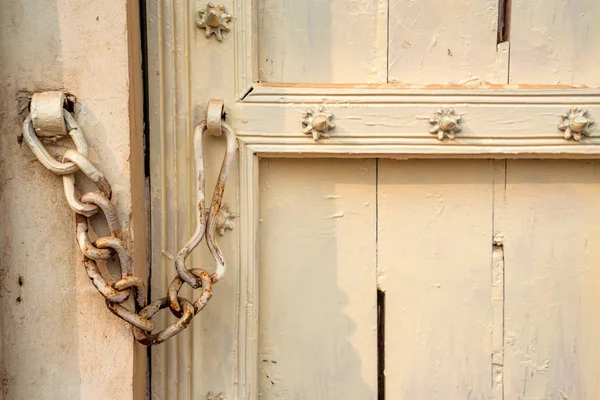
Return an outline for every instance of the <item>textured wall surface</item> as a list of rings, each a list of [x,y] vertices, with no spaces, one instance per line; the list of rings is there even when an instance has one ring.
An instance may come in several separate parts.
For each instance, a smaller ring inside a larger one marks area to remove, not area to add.
[[[138,218],[145,204],[130,193],[144,175],[140,154],[142,132],[138,128],[141,115],[131,105],[138,95],[137,78],[139,74],[138,54],[129,50],[136,47],[139,28],[128,2],[58,0],[52,1],[19,0],[2,2],[0,17],[0,256],[2,339],[2,397],[6,399],[133,399],[135,380],[134,356],[144,350],[133,342],[129,326],[109,312],[84,271],[81,256],[76,244],[74,215],[64,200],[61,179],[44,168],[21,139],[21,126],[29,92],[65,89],[78,97],[76,115],[90,146],[90,159],[103,171],[113,188],[113,198],[129,242],[143,229]],[[134,254],[136,273],[145,273],[145,255],[142,250]],[[95,189],[81,177],[77,177],[83,191]],[[55,151],[62,152],[73,144],[67,141],[54,147]]]

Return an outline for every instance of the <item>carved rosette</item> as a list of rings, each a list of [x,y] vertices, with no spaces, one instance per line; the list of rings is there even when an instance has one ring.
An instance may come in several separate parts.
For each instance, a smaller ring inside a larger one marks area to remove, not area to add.
[[[213,3],[208,3],[205,9],[201,9],[197,11],[198,17],[195,24],[200,28],[205,29],[205,37],[209,39],[213,32],[216,38],[220,43],[223,39],[223,32],[230,32],[230,27],[226,24],[232,20],[232,15],[227,13],[224,5],[219,5],[215,6]]]
[[[232,212],[229,204],[225,203],[221,207],[218,214],[216,216],[216,231],[220,236],[224,236],[227,230],[233,230],[234,226],[232,221],[238,216]]]
[[[429,132],[436,135],[438,140],[442,141],[446,137],[451,140],[455,138],[455,133],[460,132],[462,129],[459,124],[461,117],[460,115],[456,115],[453,108],[437,108],[433,116],[428,120],[433,126]]]
[[[307,135],[312,135],[314,142],[318,141],[322,137],[329,138],[329,130],[335,128],[335,124],[331,121],[333,117],[332,113],[324,111],[324,106],[321,105],[314,111],[308,108],[302,117],[303,133]]]
[[[590,134],[593,128],[594,120],[589,117],[588,110],[577,107],[572,107],[568,113],[561,114],[561,119],[558,125],[558,129],[564,132],[564,137],[566,140],[573,139],[578,142],[581,138]]]

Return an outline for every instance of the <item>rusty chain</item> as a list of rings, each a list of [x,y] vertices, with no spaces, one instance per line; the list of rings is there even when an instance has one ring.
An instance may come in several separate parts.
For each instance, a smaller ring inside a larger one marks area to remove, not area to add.
[[[197,189],[197,226],[192,236],[177,256],[175,263],[177,275],[171,282],[166,296],[147,304],[147,289],[142,279],[133,275],[132,260],[124,242],[118,215],[111,201],[112,193],[111,187],[100,170],[88,159],[88,146],[83,133],[72,114],[61,106],[57,108],[63,113],[66,130],[74,142],[76,150],[68,150],[64,153],[62,162],[57,161],[46,149],[39,137],[57,137],[35,125],[34,101],[37,95],[38,110],[57,110],[56,103],[64,101],[64,95],[55,91],[34,95],[31,112],[23,122],[23,138],[39,161],[54,174],[62,176],[65,196],[68,204],[76,214],[76,240],[84,256],[84,266],[88,276],[98,291],[104,296],[107,307],[113,314],[132,324],[134,339],[145,345],[155,345],[163,342],[185,329],[190,323],[193,317],[201,311],[212,297],[212,286],[222,278],[226,269],[225,258],[216,240],[217,220],[221,209],[224,191],[229,171],[235,155],[237,141],[232,128],[220,119],[216,126],[213,116],[198,124],[194,130],[194,142]],[[208,214],[205,210],[205,178],[203,160],[202,138],[205,131],[217,136],[225,132],[227,147]],[[202,241],[204,237],[216,264],[216,271],[212,274],[201,268],[186,268],[185,261],[190,254]],[[88,235],[89,217],[102,213],[111,235],[98,238],[93,242]],[[151,333],[156,329],[151,318],[163,308],[168,308],[179,320],[156,333]],[[80,196],[76,188],[75,175],[78,171],[83,172],[98,188],[98,192],[87,192]],[[120,263],[121,277],[117,279],[106,271],[101,273],[96,261],[106,261],[114,258]],[[184,283],[201,290],[200,296],[192,302],[178,294]],[[222,112],[222,101],[210,101],[208,116]],[[56,117],[53,121],[48,118],[48,126],[57,126]],[[215,111],[211,104],[221,106],[221,111]],[[49,113],[39,112],[40,116],[47,117]],[[39,106],[43,101],[48,104]]]

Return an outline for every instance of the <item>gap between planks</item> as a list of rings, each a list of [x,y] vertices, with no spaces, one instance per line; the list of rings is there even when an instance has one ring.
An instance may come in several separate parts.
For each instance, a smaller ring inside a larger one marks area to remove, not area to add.
[[[511,6],[511,0],[499,0],[498,9],[498,15],[497,38],[497,44],[501,44],[510,40],[510,28]]]
[[[377,400],[385,400],[385,316],[385,292],[382,288],[379,281],[379,193],[379,163],[380,159],[376,157],[375,162],[375,244],[376,274],[377,280],[376,284],[377,296]]]

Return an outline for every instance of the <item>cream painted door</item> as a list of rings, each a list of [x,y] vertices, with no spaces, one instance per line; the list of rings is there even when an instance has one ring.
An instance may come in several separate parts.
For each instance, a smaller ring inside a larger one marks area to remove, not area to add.
[[[592,311],[599,300],[600,270],[597,266],[600,250],[591,244],[599,228],[585,222],[600,217],[595,204],[600,197],[600,169],[597,161],[413,160],[268,159],[261,162],[260,249],[259,398],[378,399],[378,384],[385,382],[385,398],[394,399],[592,399],[598,397],[600,368],[591,355],[598,355],[597,335],[600,329]]]
[[[174,274],[174,258],[195,228],[192,128],[205,117],[208,99],[223,98],[228,119],[239,138],[239,156],[224,196],[238,216],[234,229],[219,239],[230,265],[207,307],[184,332],[165,344],[151,349],[151,399],[223,398],[228,399],[390,399],[397,400],[500,399],[595,399],[600,397],[600,349],[594,305],[600,300],[600,256],[594,243],[600,191],[598,162],[600,139],[596,130],[577,142],[557,128],[562,115],[575,106],[586,109],[589,117],[600,117],[600,24],[600,3],[544,0],[481,1],[277,0],[222,0],[233,19],[221,43],[195,23],[206,3],[150,1],[148,5],[152,235],[152,297],[164,294]],[[335,128],[317,141],[302,131],[303,112],[321,107],[332,114]],[[463,129],[453,139],[432,134],[430,120],[437,108],[453,107]],[[207,188],[214,184],[224,149],[223,139],[205,138]],[[190,265],[212,268],[204,244],[191,259]],[[173,319],[164,312],[156,323],[162,326]],[[186,287],[182,293],[190,299],[199,295]]]

